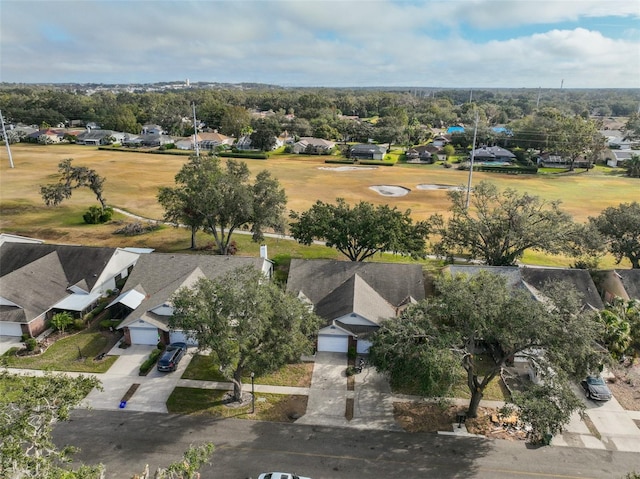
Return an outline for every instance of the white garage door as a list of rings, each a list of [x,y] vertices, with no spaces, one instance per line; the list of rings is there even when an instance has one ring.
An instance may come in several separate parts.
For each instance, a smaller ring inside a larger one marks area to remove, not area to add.
[[[371,342],[364,340],[358,340],[357,343],[357,353],[360,354],[367,354],[369,351],[370,346],[371,348]]]
[[[132,344],[155,345],[158,343],[159,339],[158,334],[158,330],[155,328],[143,328],[129,327],[130,335]]]
[[[197,346],[198,344],[197,340],[188,337],[184,331],[180,330],[170,331],[170,342],[183,342],[191,346]]]
[[[339,352],[347,353],[348,348],[348,336],[334,335],[318,335],[318,351]]]
[[[20,337],[22,334],[21,324],[17,323],[0,321],[0,336],[7,336]]]

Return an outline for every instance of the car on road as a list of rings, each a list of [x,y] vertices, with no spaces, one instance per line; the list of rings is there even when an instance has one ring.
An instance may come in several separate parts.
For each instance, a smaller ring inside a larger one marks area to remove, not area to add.
[[[258,479],[312,479],[307,477],[297,475],[292,473],[272,472],[263,473],[258,476]]]
[[[593,400],[600,401],[607,401],[611,399],[612,395],[610,390],[601,376],[589,376],[581,382],[581,384],[585,392],[586,397]]]
[[[163,372],[168,372],[175,371],[180,361],[184,355],[187,349],[186,343],[182,342],[176,342],[169,345],[162,354],[157,364],[157,370]]]

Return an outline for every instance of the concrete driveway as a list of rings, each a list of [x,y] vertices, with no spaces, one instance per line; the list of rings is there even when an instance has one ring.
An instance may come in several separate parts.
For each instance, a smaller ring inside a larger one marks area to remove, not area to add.
[[[94,390],[83,400],[83,406],[96,409],[111,410],[125,409],[135,411],[168,413],[166,402],[193,356],[193,350],[189,350],[180,362],[176,371],[168,373],[160,373],[155,367],[145,376],[139,376],[139,367],[148,357],[155,346],[134,345],[125,349],[121,349],[116,346],[109,354],[116,354],[120,356],[107,372],[98,376],[102,383],[103,391]],[[120,404],[127,395],[126,406],[121,409]]]
[[[0,336],[0,356],[4,354],[8,351],[13,347],[23,347],[19,337],[4,336]]]
[[[577,396],[582,399],[585,406],[585,413],[599,435],[600,439],[591,431],[579,414],[575,413],[561,435],[555,436],[552,441],[553,446],[585,447],[592,449],[601,449],[634,452],[640,452],[640,429],[633,420],[637,412],[624,410],[615,397],[605,402],[594,401],[586,398],[584,392],[580,386],[574,385],[572,389]]]
[[[316,354],[311,386],[309,390],[306,414],[295,422],[302,424],[336,426],[367,429],[401,430],[394,420],[393,413],[393,398],[387,380],[371,367],[365,367],[363,371],[355,376],[355,384],[354,391],[348,391],[346,371],[347,365],[347,356],[343,353],[317,352]],[[353,417],[350,421],[346,419],[347,399],[353,399]]]

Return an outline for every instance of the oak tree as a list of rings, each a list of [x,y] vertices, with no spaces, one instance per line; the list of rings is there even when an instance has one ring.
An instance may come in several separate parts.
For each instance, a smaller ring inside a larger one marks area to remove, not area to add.
[[[352,208],[343,198],[338,198],[335,205],[318,201],[308,210],[301,213],[291,212],[290,217],[295,221],[290,224],[292,236],[302,244],[309,245],[315,240],[325,241],[328,247],[334,247],[352,261],[363,261],[379,252],[391,252],[421,257],[425,255],[426,238],[429,232],[426,222],[413,222],[409,210],[402,212],[395,207],[391,208],[387,205],[376,206],[366,202],[360,202]]]
[[[529,249],[555,254],[563,252],[570,246],[575,234],[575,226],[570,216],[561,210],[559,201],[548,202],[527,193],[520,193],[510,188],[500,192],[494,184],[483,181],[473,189],[469,209],[466,204],[466,189],[449,190],[448,195],[451,201],[450,218],[446,219],[440,214],[432,215],[429,220],[432,232],[440,238],[434,245],[434,249],[437,254],[450,258],[457,254],[468,254],[471,258],[480,259],[487,265],[499,266],[512,265]]]
[[[192,229],[192,247],[194,247],[194,234],[200,226],[209,234],[213,235],[219,254],[227,254],[233,232],[241,228],[251,228],[253,241],[263,240],[265,228],[271,228],[278,232],[284,232],[286,196],[278,181],[266,170],[259,172],[252,184],[249,170],[245,162],[229,159],[224,167],[216,156],[192,156],[175,177],[176,186],[161,188],[158,198],[165,210],[165,220],[185,223]]]
[[[251,372],[260,374],[273,371],[288,363],[298,362],[302,354],[310,353],[313,345],[312,339],[322,321],[302,302],[282,290],[279,286],[265,278],[263,273],[253,268],[241,268],[214,280],[202,278],[193,287],[180,289],[173,298],[174,311],[169,323],[170,327],[187,331],[197,340],[200,348],[211,350],[219,363],[222,374],[234,385],[233,396],[236,401],[241,401],[243,376]]]
[[[476,417],[480,402],[488,385],[516,355],[528,356],[543,371],[556,371],[554,382],[546,381],[547,387],[553,386],[560,394],[568,378],[579,378],[599,365],[601,359],[595,351],[594,345],[599,333],[599,326],[592,313],[582,310],[576,293],[566,284],[553,284],[544,289],[542,301],[536,300],[529,291],[511,289],[504,278],[484,271],[474,275],[441,276],[435,283],[438,294],[406,309],[400,317],[386,320],[372,338],[370,357],[372,364],[389,375],[392,383],[398,384],[419,381],[419,392],[427,396],[448,396],[455,384],[456,368],[463,367],[465,380],[471,396],[467,413],[468,417]],[[562,408],[562,413],[553,420],[562,423],[567,422],[574,407]],[[569,404],[575,406],[575,401],[568,400]]]
[[[609,250],[614,256],[618,263],[624,258],[628,259],[634,269],[640,268],[640,203],[636,202],[630,203],[622,203],[616,207],[609,207],[602,211],[599,216],[589,218],[590,223],[596,228],[605,239]]]

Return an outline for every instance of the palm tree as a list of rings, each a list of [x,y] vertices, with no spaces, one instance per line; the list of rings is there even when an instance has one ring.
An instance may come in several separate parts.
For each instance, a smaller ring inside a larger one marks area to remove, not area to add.
[[[640,155],[636,154],[632,154],[630,158],[624,163],[624,166],[627,171],[627,176],[634,178],[640,178]]]

